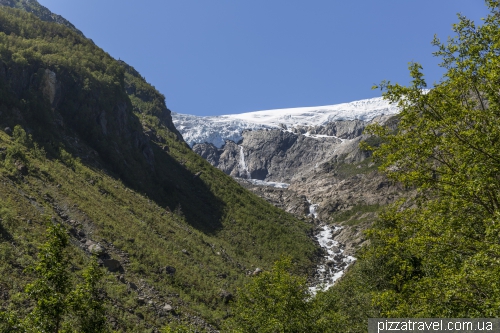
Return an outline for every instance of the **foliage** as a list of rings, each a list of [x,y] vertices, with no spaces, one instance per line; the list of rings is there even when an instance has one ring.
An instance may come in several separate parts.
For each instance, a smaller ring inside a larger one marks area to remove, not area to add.
[[[290,274],[291,262],[290,258],[283,258],[276,262],[271,271],[263,272],[257,276],[243,288],[239,292],[233,309],[234,315],[227,323],[227,330],[233,332],[257,332],[261,333],[272,332],[318,332],[320,325],[316,322],[315,311],[315,304],[308,290],[306,278]]]
[[[486,1],[491,13],[479,27],[463,16],[459,16],[459,22],[453,26],[456,36],[443,43],[436,37],[433,43],[440,49],[434,54],[442,58],[442,65],[446,70],[443,80],[428,90],[420,64],[412,63],[409,68],[413,80],[409,88],[383,81],[380,87],[385,90],[384,97],[401,108],[397,133],[381,126],[373,126],[368,131],[383,138],[383,143],[374,152],[375,157],[382,161],[382,167],[390,177],[409,186],[415,186],[419,191],[418,197],[400,202],[384,213],[369,233],[372,244],[362,260],[381,262],[380,269],[376,271],[376,278],[380,280],[374,300],[382,315],[393,317],[493,317],[499,316],[500,286],[496,282],[500,273],[500,245],[499,241],[500,227],[500,127],[500,98],[499,92],[500,72],[500,14],[498,1]]]
[[[43,224],[39,222],[41,214],[53,215],[71,231],[71,245],[67,249],[72,268],[83,267],[87,260],[81,247],[72,245],[87,240],[105,243],[111,258],[120,260],[125,272],[104,274],[102,287],[114,305],[105,305],[108,315],[119,331],[142,332],[153,326],[162,327],[172,320],[170,313],[160,317],[152,306],[137,304],[138,291],[130,288],[131,283],[152,289],[156,306],[167,298],[181,318],[201,317],[215,327],[220,325],[228,308],[218,294],[222,288],[233,292],[248,280],[246,272],[257,267],[269,268],[282,253],[288,253],[297,263],[293,270],[303,273],[311,267],[315,245],[308,237],[311,227],[245,190],[224,173],[212,167],[179,139],[162,95],[129,66],[111,57],[91,41],[61,25],[41,21],[32,14],[0,6],[0,105],[2,128],[19,126],[14,140],[0,130],[0,208],[8,210],[0,224],[0,292],[8,297],[0,299],[0,307],[21,310],[26,307],[16,296],[23,286],[37,279],[34,272],[24,271],[36,258],[36,244],[43,242]],[[48,71],[55,73],[60,89],[52,104],[44,92]],[[165,266],[176,267],[175,275],[165,274]],[[68,317],[76,323],[76,316],[67,312]],[[20,163],[27,167],[20,173]],[[69,272],[73,278],[79,275],[75,272]],[[21,140],[24,132],[28,141]]]
[[[100,283],[103,276],[103,272],[99,267],[97,261],[97,257],[94,256],[86,269],[83,273],[84,282],[78,285],[76,289],[69,295],[68,303],[79,325],[81,333],[103,333],[109,331],[106,320],[105,299]]]
[[[65,230],[61,225],[48,222],[47,232],[49,240],[40,247],[37,263],[31,267],[37,278],[25,287],[24,292],[20,297],[34,303],[34,308],[23,318],[18,309],[0,312],[0,329],[4,332],[68,332],[78,328],[78,332],[108,332],[104,307],[105,300],[97,293],[102,274],[95,257],[83,274],[84,282],[78,285],[75,290],[71,290],[72,284],[69,266],[68,254],[66,250],[69,240]]]
[[[38,262],[33,269],[38,277],[34,282],[26,285],[25,292],[29,298],[35,301],[35,306],[31,312],[24,320],[23,325],[28,331],[39,332],[59,332],[62,325],[63,318],[67,311],[67,299],[70,289],[70,279],[68,269],[68,261],[64,250],[68,244],[68,238],[62,226],[58,225],[49,225],[48,230],[49,240],[40,249],[38,256]]]

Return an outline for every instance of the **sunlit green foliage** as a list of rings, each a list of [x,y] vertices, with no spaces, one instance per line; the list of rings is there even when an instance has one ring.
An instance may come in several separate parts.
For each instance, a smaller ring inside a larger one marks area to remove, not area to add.
[[[33,303],[33,307],[26,315],[22,309],[12,309],[8,311],[0,311],[0,331],[5,332],[71,332],[75,331],[82,332],[108,332],[104,307],[105,300],[98,295],[100,280],[102,276],[102,272],[94,258],[89,267],[83,272],[84,282],[78,285],[72,291],[72,285],[67,248],[69,240],[65,229],[60,225],[48,222],[48,241],[40,247],[37,262],[28,268],[34,272],[36,277],[34,281],[26,285],[23,292],[17,296],[26,304]]]
[[[82,333],[102,333],[109,332],[106,317],[105,303],[106,301],[101,284],[101,281],[104,274],[101,268],[99,268],[96,257],[93,257],[89,265],[82,274],[84,281],[77,286],[75,290],[70,293],[68,302],[69,308],[73,313],[74,319],[79,326]]]
[[[233,308],[234,315],[226,324],[227,332],[264,333],[278,332],[283,333],[290,332],[321,332],[321,321],[318,321],[318,313],[315,302],[308,290],[306,278],[291,274],[290,269],[292,265],[290,258],[284,258],[276,262],[271,271],[262,272],[250,282],[239,292]]]
[[[381,126],[373,126],[369,131],[383,138],[384,142],[373,154],[383,162],[382,167],[391,178],[418,189],[418,197],[400,202],[387,211],[369,233],[372,243],[365,255],[365,260],[378,262],[380,267],[375,276],[381,281],[373,301],[385,317],[497,317],[500,313],[500,285],[496,282],[500,273],[500,176],[500,94],[500,14],[498,1],[487,1],[491,13],[479,27],[461,15],[459,22],[453,26],[456,36],[443,43],[435,37],[434,43],[439,49],[435,54],[442,58],[442,65],[446,70],[443,79],[428,92],[420,64],[412,63],[409,70],[413,80],[409,88],[386,82],[381,84],[386,99],[400,106],[399,126],[396,134]]]
[[[0,298],[0,308],[24,308],[17,296],[26,284],[36,280],[35,274],[24,270],[34,262],[36,245],[42,242],[43,229],[39,219],[42,214],[54,216],[72,232],[73,245],[68,247],[71,266],[76,270],[86,266],[87,259],[79,241],[83,239],[107,244],[110,257],[121,261],[124,272],[103,274],[103,289],[114,305],[106,305],[106,312],[118,331],[142,332],[154,326],[163,327],[176,318],[202,317],[215,327],[220,325],[229,307],[219,296],[221,288],[233,292],[248,280],[247,272],[257,267],[267,268],[285,252],[298,264],[293,268],[303,273],[311,268],[315,246],[308,237],[311,227],[243,189],[227,175],[212,167],[177,138],[162,95],[152,87],[131,67],[113,58],[77,33],[57,24],[39,21],[34,15],[0,6],[0,75],[7,71],[9,75],[0,79],[0,105],[2,128],[8,126],[14,129],[13,138],[0,130],[0,292],[7,296]],[[50,102],[45,92],[48,70],[54,72],[61,89]],[[137,302],[139,295],[146,291],[154,296],[155,307]],[[157,310],[167,301],[175,307],[175,316],[170,313],[159,315]],[[176,267],[175,275],[165,274],[166,265]],[[148,287],[139,291],[131,288],[130,283]],[[152,133],[148,138],[142,133],[148,130]],[[152,153],[148,162],[144,153]]]

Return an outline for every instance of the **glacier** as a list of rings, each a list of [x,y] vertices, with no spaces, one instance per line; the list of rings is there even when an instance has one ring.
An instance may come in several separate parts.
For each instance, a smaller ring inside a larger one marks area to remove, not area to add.
[[[191,147],[197,143],[212,143],[218,148],[223,147],[227,139],[237,143],[242,139],[242,131],[247,130],[272,129],[279,128],[289,128],[299,126],[313,126],[324,125],[330,122],[340,120],[360,120],[369,121],[378,116],[399,113],[398,107],[380,97],[346,103],[324,106],[291,108],[257,111],[244,113],[215,116],[197,116],[172,112],[172,118],[175,126],[182,135],[184,139]]]

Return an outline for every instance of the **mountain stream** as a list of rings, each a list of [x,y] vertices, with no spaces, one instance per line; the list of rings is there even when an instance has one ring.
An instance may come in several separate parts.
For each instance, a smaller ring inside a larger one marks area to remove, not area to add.
[[[314,295],[319,291],[329,289],[344,273],[348,266],[356,260],[356,258],[344,254],[344,245],[335,240],[335,238],[341,231],[342,227],[338,226],[334,226],[323,224],[316,236],[315,236],[319,244],[325,251],[325,255],[316,269],[315,280],[314,284],[308,290]],[[310,203],[309,211],[312,216],[316,218],[317,216],[316,209],[318,205]]]

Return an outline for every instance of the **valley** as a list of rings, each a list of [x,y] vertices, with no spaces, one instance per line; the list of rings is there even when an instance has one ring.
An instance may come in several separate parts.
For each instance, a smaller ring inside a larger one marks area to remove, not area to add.
[[[151,333],[242,332],[366,332],[367,318],[483,318],[500,316],[500,287],[495,283],[500,273],[500,195],[498,65],[500,38],[500,1],[485,2],[490,13],[478,27],[461,15],[453,30],[456,35],[445,43],[433,39],[446,74],[429,89],[419,63],[409,63],[411,82],[408,87],[384,81],[378,86],[384,96],[334,105],[268,110],[206,117],[177,113],[167,108],[165,97],[128,63],[107,53],[68,21],[34,0],[0,0],[0,332],[146,332]]]
[[[173,122],[185,138],[190,138],[193,151],[224,172],[233,177],[243,186],[279,208],[313,225],[315,232],[313,237],[324,250],[318,270],[309,280],[313,283],[336,280],[354,259],[355,254],[365,241],[363,233],[372,223],[380,209],[398,199],[405,192],[400,185],[393,183],[377,171],[377,166],[368,151],[363,151],[359,146],[361,141],[370,139],[362,130],[371,123],[389,124],[394,123],[394,115],[398,110],[378,98],[331,106],[262,111],[215,117],[197,117],[173,113]],[[225,144],[217,146],[221,141]]]

